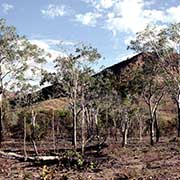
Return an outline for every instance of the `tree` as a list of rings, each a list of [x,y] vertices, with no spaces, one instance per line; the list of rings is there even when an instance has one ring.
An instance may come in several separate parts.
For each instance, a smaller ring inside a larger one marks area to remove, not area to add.
[[[87,106],[87,100],[89,88],[89,86],[91,83],[90,77],[93,75],[93,71],[91,69],[90,64],[101,57],[100,55],[95,48],[81,44],[73,47],[73,49],[69,52],[66,51],[66,56],[60,56],[54,61],[55,63],[55,67],[56,71],[55,73],[51,73],[45,72],[44,74],[44,78],[42,82],[48,81],[52,83],[55,87],[57,91],[60,95],[64,92],[65,92],[65,96],[69,98],[70,102],[70,109],[72,114],[73,120],[73,143],[75,150],[77,146],[77,123],[78,117],[82,112],[82,135],[83,136],[84,132],[85,110],[85,106]],[[84,142],[84,137],[82,137],[83,142],[82,145]]]
[[[158,107],[165,93],[165,87],[164,83],[159,75],[160,74],[161,76],[161,70],[160,72],[159,66],[154,59],[149,62],[147,61],[145,62],[143,72],[141,77],[139,80],[143,81],[142,82],[142,94],[141,94],[144,100],[148,107],[149,117],[149,122],[148,120],[149,125],[150,137],[150,144],[153,145],[154,145],[155,137],[156,134],[156,141],[160,140],[159,139],[159,128],[157,120],[157,113]]]
[[[19,109],[22,109],[24,121],[24,153],[25,151],[26,147],[26,137],[28,137],[32,143],[36,156],[38,156],[38,152],[36,142],[36,140],[39,134],[40,129],[39,125],[37,121],[38,112],[36,106],[39,102],[39,97],[42,95],[38,93],[38,85],[31,85],[30,83],[22,81],[21,80],[18,84],[18,90],[20,90],[16,92],[16,99],[14,99],[15,103],[15,106],[13,107],[13,111],[18,113]],[[25,155],[27,158],[27,153],[25,153]],[[22,108],[23,106],[23,110]]]
[[[26,79],[31,79],[30,76],[36,72],[38,66],[35,65],[45,62],[44,56],[44,52],[35,45],[33,45],[23,36],[18,35],[16,31],[15,27],[7,25],[5,20],[4,19],[0,19],[0,144],[2,141],[2,122],[4,114],[3,106],[2,106],[6,91],[9,90],[18,88],[18,83],[19,81],[23,81]],[[26,75],[28,74],[29,76]]]
[[[118,96],[118,95],[115,89],[115,84],[116,80],[117,80],[115,76],[111,71],[107,70],[105,70],[94,76],[94,85],[91,91],[91,99],[92,109],[94,113],[94,118],[96,130],[96,134],[99,140],[100,134],[99,135],[100,126],[99,119],[101,120],[101,127],[106,133],[110,126],[109,117],[109,116],[111,113],[112,107],[114,103],[114,98],[117,98]],[[101,116],[98,116],[100,115],[101,113]],[[115,128],[115,123],[114,126]]]
[[[155,57],[154,60],[158,61],[159,64],[163,73],[164,81],[177,105],[178,113],[177,118],[178,116],[177,128],[178,136],[180,136],[180,84],[179,73],[180,73],[179,69],[180,49],[180,23],[176,23],[174,24],[170,24],[168,27],[159,29],[158,27],[152,26],[147,26],[147,27],[144,31],[137,33],[136,39],[131,41],[130,45],[128,48],[135,50],[137,52],[143,52],[147,54],[154,54]]]
[[[117,95],[116,95],[112,102],[110,110],[111,112],[110,114],[113,121],[113,126],[114,124],[115,129],[113,128],[114,131],[117,131],[117,128],[121,130],[120,131],[122,135],[122,147],[125,147],[128,143],[128,139],[129,131],[132,126],[133,122],[134,124],[135,115],[135,111],[136,107],[133,101],[133,99],[131,95],[129,95],[126,97],[120,97]],[[115,137],[117,141],[117,134],[115,134]],[[118,132],[113,132],[116,133]]]

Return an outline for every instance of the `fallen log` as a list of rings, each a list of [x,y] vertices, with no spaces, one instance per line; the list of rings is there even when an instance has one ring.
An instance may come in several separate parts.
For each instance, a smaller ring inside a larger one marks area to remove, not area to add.
[[[60,159],[60,157],[58,156],[37,156],[33,157],[29,156],[26,158],[25,156],[12,152],[8,152],[0,151],[0,155],[3,157],[11,159],[15,159],[21,161],[38,162],[36,161],[44,162],[48,162],[59,161]]]
[[[61,157],[58,155],[57,154],[44,156],[39,155],[37,156],[29,156],[27,157],[23,155],[19,154],[15,152],[12,152],[11,150],[7,152],[0,150],[0,156],[5,158],[18,160],[24,162],[30,162],[44,164],[49,164],[60,163],[60,161],[63,165],[65,160],[69,161],[68,157],[69,158],[73,161],[78,161],[76,157],[69,157],[69,155],[68,154],[66,159],[66,157],[64,158],[63,156]],[[87,151],[96,150],[99,154],[99,151],[105,147],[107,147],[107,144],[103,141],[99,143],[94,145],[88,146],[84,149]],[[80,151],[80,149],[77,149],[77,151]]]

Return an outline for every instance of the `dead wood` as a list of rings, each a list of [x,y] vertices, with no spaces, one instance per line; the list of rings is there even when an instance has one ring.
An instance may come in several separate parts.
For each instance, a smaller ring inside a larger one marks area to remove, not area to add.
[[[21,161],[37,162],[37,161],[41,162],[45,162],[43,163],[48,162],[59,161],[60,159],[60,157],[58,156],[38,156],[32,157],[30,156],[26,157],[22,155],[12,152],[8,152],[0,151],[0,155],[3,157],[10,159],[15,159]]]

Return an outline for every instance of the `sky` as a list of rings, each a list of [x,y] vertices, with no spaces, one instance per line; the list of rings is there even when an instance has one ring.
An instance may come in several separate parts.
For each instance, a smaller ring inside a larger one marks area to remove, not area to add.
[[[161,26],[176,22],[180,22],[180,0],[0,0],[0,18],[5,18],[8,25],[12,25],[16,27],[19,34],[24,35],[33,43],[44,49],[52,54],[52,58],[49,61],[49,67],[50,67],[52,59],[58,56],[63,51],[56,45],[60,43],[66,46],[76,44],[83,41],[86,44],[90,44],[98,50],[104,58],[101,59],[98,66],[109,66],[119,62],[131,56],[133,52],[127,50],[127,46],[131,39],[135,38],[135,33],[144,29],[149,24],[155,24]]]

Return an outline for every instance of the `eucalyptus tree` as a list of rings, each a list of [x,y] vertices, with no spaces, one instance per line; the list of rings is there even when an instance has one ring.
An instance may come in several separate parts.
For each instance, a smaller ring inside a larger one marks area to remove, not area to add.
[[[108,130],[111,130],[112,126],[115,131],[116,127],[116,124],[114,120],[116,119],[112,118],[113,123],[110,121],[113,113],[111,112],[115,110],[114,109],[115,99],[119,99],[119,97],[115,88],[116,88],[117,78],[113,73],[111,70],[107,69],[104,70],[94,76],[94,84],[93,88],[91,92],[91,101],[92,107],[94,114],[94,119],[96,130],[96,135],[98,138],[99,140],[100,136],[100,130],[102,130],[105,132],[104,137],[108,135]]]
[[[129,132],[131,127],[133,127],[133,123],[137,120],[135,115],[136,111],[136,106],[133,102],[133,100],[131,96],[127,96],[124,100],[123,99],[121,103],[120,116],[120,125],[122,126],[120,126],[122,134],[122,147],[125,147],[128,143],[128,138]]]
[[[141,85],[142,85],[142,90],[141,94],[144,100],[148,107],[149,117],[149,122],[148,120],[149,125],[150,137],[150,141],[151,145],[153,145],[155,140],[155,134],[157,142],[159,138],[159,128],[157,118],[157,111],[160,103],[165,93],[165,87],[163,83],[159,78],[158,76],[152,74],[153,71],[158,74],[158,71],[155,65],[154,69],[150,69],[152,70],[150,74],[146,74],[147,73],[147,69],[144,70],[146,71],[142,73],[145,74],[145,76],[143,75],[142,79],[141,80],[143,81]]]
[[[81,116],[82,121],[81,123],[82,127],[82,144],[84,144],[84,134],[85,108],[88,104],[88,95],[89,87],[91,83],[91,77],[93,74],[91,67],[92,64],[101,57],[96,48],[82,44],[78,44],[78,45],[73,46],[70,50],[66,51],[64,56],[59,56],[59,57],[55,59],[54,64],[55,62],[55,72],[53,73],[44,72],[44,78],[42,82],[48,81],[53,84],[55,85],[56,90],[59,95],[60,96],[64,96],[70,99],[70,110],[72,114],[73,120],[73,138],[72,143],[76,149],[77,145],[77,123],[78,117],[81,113],[82,117]]]
[[[24,149],[25,155],[27,158],[26,147],[26,136],[28,136],[32,143],[36,156],[38,156],[38,151],[36,143],[36,141],[38,134],[39,127],[37,122],[37,118],[38,112],[36,109],[36,106],[39,102],[39,98],[40,94],[38,93],[37,92],[39,88],[38,85],[33,85],[27,82],[20,81],[18,84],[19,91],[16,93],[18,98],[17,97],[16,103],[17,109],[20,107],[24,107],[23,111],[26,111],[30,112],[30,117],[28,116],[29,119],[28,120],[25,114],[24,119]]]
[[[92,91],[94,80],[92,76],[93,74],[93,72],[91,68],[83,65],[80,69],[79,76],[79,93],[78,93],[80,105],[80,109],[77,114],[77,115],[80,114],[81,116],[81,140],[82,138],[81,144],[82,150],[82,154],[84,154],[85,146],[88,141],[92,138],[92,135],[91,135],[88,137],[86,137],[86,132],[85,123],[88,123],[89,115],[88,113],[87,115],[87,110],[89,105],[91,101],[92,93]]]
[[[18,35],[18,34],[15,27],[7,25],[5,20],[4,19],[0,19],[0,144],[2,141],[2,120],[4,111],[2,107],[3,101],[5,97],[5,93],[7,90],[16,89],[16,85],[17,85],[19,81],[23,81],[27,78],[29,79],[36,71],[37,64],[40,64],[45,61],[44,51],[36,46],[37,45],[33,45],[23,36]]]
[[[180,55],[180,23],[174,23],[164,28],[160,28],[155,26],[147,26],[147,27],[144,31],[137,33],[136,39],[131,41],[130,45],[128,48],[135,50],[137,52],[143,52],[147,54],[154,54],[155,57],[154,60],[158,61],[159,64],[163,73],[164,82],[176,103],[177,105],[178,113],[177,118],[178,116],[177,128],[178,136],[180,136],[180,81],[179,77],[180,73],[179,69]]]
[[[166,92],[166,88],[162,77],[161,76],[163,72],[159,63],[156,59],[157,57],[152,54],[150,54],[144,56],[144,61],[142,65],[138,68],[134,74],[134,78],[130,81],[130,89],[132,88],[131,86],[133,86],[134,96],[136,100],[139,99],[143,100],[143,104],[142,102],[141,105],[144,109],[144,104],[148,105],[147,106],[148,114],[148,123],[150,135],[150,144],[154,146],[155,136],[157,141],[159,140],[159,128],[158,124],[157,115],[158,108],[163,97]],[[140,103],[138,105],[140,109]]]

